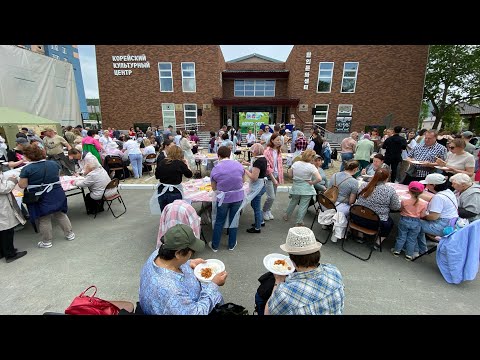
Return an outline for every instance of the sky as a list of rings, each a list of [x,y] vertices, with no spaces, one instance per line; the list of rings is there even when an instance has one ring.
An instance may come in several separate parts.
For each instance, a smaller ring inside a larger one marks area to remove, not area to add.
[[[228,61],[250,54],[255,53],[282,61],[285,61],[294,45],[221,45],[221,47],[225,60]],[[83,79],[86,98],[99,98],[98,91],[97,71],[95,55],[95,45],[78,45]]]

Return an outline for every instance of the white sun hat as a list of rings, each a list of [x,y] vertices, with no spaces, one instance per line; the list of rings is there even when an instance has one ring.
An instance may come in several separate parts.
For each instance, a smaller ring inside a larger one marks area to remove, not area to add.
[[[285,244],[280,245],[280,248],[284,251],[290,254],[299,255],[306,255],[314,253],[320,250],[322,244],[316,241],[315,235],[312,230],[307,227],[302,226],[300,227],[294,227],[289,229]]]

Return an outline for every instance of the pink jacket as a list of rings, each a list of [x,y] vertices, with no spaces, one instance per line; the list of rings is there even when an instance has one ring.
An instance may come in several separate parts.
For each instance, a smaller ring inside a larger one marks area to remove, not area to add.
[[[274,168],[274,164],[273,151],[277,151],[270,147],[267,147],[264,152],[264,155],[267,160],[267,168],[266,175],[268,176],[273,173]],[[277,160],[278,176],[278,180],[279,184],[283,184],[284,182],[283,165],[282,153],[278,152]]]
[[[86,137],[82,139],[82,145],[85,144],[93,144],[98,151],[100,152],[102,149],[102,147],[98,140],[97,140],[90,136],[86,136]]]

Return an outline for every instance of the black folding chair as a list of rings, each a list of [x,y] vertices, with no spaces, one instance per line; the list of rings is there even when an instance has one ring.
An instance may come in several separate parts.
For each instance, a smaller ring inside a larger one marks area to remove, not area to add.
[[[114,217],[117,218],[124,214],[127,210],[124,202],[118,190],[119,181],[117,178],[113,178],[106,187],[103,194],[102,198],[107,204],[109,209]],[[121,204],[123,205],[124,209],[124,210],[121,214],[117,215],[113,212],[111,205],[115,199],[118,199]],[[115,189],[116,191],[117,192],[112,195],[106,196],[106,192],[111,189]],[[94,218],[96,218],[97,214],[97,212],[95,212]]]
[[[313,230],[313,227],[318,218],[320,211],[323,211],[322,206],[326,209],[328,210],[333,209],[337,211],[335,204],[323,194],[318,192],[317,196],[317,200],[318,206],[316,209],[316,213],[313,220],[310,228]],[[316,240],[323,244],[327,243],[328,241],[331,237],[333,233],[333,226],[329,225],[328,224],[329,228],[331,226],[329,233],[329,234],[324,242],[320,241],[316,236]]]
[[[380,238],[380,219],[377,213],[370,209],[364,206],[355,204],[350,207],[350,214],[349,219],[346,230],[345,235],[342,240],[342,250],[347,253],[361,260],[365,261],[369,260],[374,249],[374,245],[376,244],[376,240]],[[373,243],[370,248],[370,251],[368,257],[364,258],[361,257],[356,254],[345,249],[345,241],[348,233],[351,229],[355,230],[365,235],[373,237]],[[364,227],[356,224],[352,219],[352,215],[371,221],[375,224],[375,230]],[[382,251],[382,245],[380,241],[380,251]]]
[[[123,173],[123,179],[125,182],[126,176],[124,162],[120,156],[116,156],[108,155],[105,158],[104,162],[105,166],[104,167],[108,168],[108,171],[107,171],[112,179],[115,177],[110,175],[111,171],[116,171],[121,170]]]

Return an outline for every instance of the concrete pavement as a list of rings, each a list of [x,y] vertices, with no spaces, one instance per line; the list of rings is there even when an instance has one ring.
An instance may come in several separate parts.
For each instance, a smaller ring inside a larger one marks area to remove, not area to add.
[[[155,248],[159,217],[150,215],[148,204],[152,190],[120,190],[129,210],[117,220],[107,210],[96,217],[86,215],[81,196],[68,197],[69,215],[77,238],[73,241],[66,241],[58,225],[54,225],[54,234],[53,248],[41,249],[35,246],[40,239],[28,223],[23,230],[15,232],[15,246],[20,250],[29,250],[26,256],[9,264],[0,259],[0,314],[41,314],[46,311],[63,312],[75,296],[94,283],[98,288],[97,297],[138,302],[139,273],[144,262]],[[363,262],[342,251],[340,244],[328,243],[321,248],[321,262],[335,264],[344,276],[346,298],[344,314],[480,314],[478,303],[480,292],[480,281],[476,280],[455,285],[446,283],[436,265],[434,253],[413,263],[405,261],[403,257],[393,257],[389,251],[394,242],[396,231],[386,241],[383,252],[374,252],[370,260]],[[280,218],[289,201],[287,193],[279,193],[272,210],[276,220],[268,221],[261,234],[250,234],[245,231],[253,221],[253,211],[249,205],[241,217],[237,240],[238,244],[234,251],[228,251],[224,234],[219,252],[213,253],[208,247],[196,255],[205,259],[217,258],[223,261],[229,274],[226,285],[221,289],[226,302],[233,302],[243,305],[252,313],[254,306],[254,295],[258,285],[258,277],[266,271],[262,261],[265,255],[274,252],[281,252],[279,245],[284,243],[289,227],[294,225],[294,218],[286,223]],[[317,223],[314,229],[318,237],[325,238],[326,234]],[[310,226],[313,217],[313,208],[310,208],[304,222]],[[207,239],[211,239],[211,227],[203,226]],[[114,208],[119,212],[122,208],[117,204]]]

